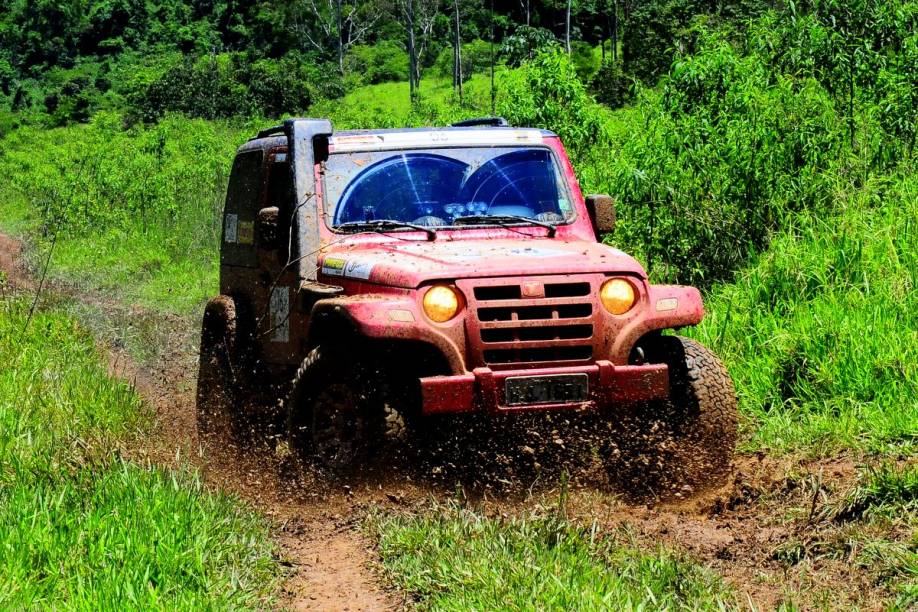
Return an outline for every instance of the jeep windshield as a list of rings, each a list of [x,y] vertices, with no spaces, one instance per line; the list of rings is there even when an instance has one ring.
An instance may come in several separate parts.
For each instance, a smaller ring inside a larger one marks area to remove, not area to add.
[[[336,229],[359,228],[373,221],[383,220],[405,224],[400,228],[390,222],[392,229],[411,229],[410,225],[428,228],[533,225],[548,227],[573,220],[574,212],[562,176],[549,150],[543,147],[462,147],[421,149],[406,151],[379,151],[330,154],[324,168],[325,206],[328,224]]]

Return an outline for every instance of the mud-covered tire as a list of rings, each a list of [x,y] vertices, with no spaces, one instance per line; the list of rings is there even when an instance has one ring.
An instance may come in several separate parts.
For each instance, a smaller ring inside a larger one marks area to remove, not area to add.
[[[379,449],[386,436],[387,428],[397,429],[403,425],[386,407],[378,383],[378,373],[371,367],[355,359],[354,351],[348,352],[341,348],[318,346],[309,353],[298,369],[285,404],[288,438],[291,449],[298,457],[333,475],[345,475],[364,465]]]
[[[244,400],[246,387],[246,363],[241,355],[245,345],[241,330],[241,310],[233,298],[221,295],[209,301],[205,309],[202,325],[196,398],[196,411],[198,434],[201,442],[211,447],[235,445],[243,428],[241,404]]]
[[[645,348],[649,361],[668,364],[670,373],[670,396],[668,401],[654,402],[639,406],[627,421],[624,436],[619,445],[616,469],[619,474],[631,480],[628,484],[656,495],[686,495],[721,484],[731,470],[737,435],[738,411],[734,385],[723,363],[708,349],[692,339],[676,336],[661,336]]]

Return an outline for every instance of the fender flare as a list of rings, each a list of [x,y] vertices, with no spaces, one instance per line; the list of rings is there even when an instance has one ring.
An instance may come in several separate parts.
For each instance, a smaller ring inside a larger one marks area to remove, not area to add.
[[[456,339],[428,324],[414,300],[382,294],[363,294],[324,299],[317,302],[312,309],[307,332],[307,340],[310,345],[318,344],[325,333],[324,328],[345,324],[355,335],[370,338],[376,338],[394,341],[409,340],[427,343],[436,348],[446,360],[453,374],[462,374],[466,371],[464,358]]]
[[[676,285],[649,285],[647,303],[644,313],[631,321],[622,329],[613,343],[610,356],[615,363],[627,363],[631,350],[641,337],[650,332],[667,329],[678,329],[683,327],[697,325],[704,317],[703,301],[699,290],[695,287]]]

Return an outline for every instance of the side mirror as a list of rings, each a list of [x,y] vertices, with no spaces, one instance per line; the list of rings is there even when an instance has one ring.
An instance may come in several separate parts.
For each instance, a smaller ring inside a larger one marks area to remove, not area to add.
[[[256,223],[258,247],[265,250],[272,250],[278,247],[278,223],[279,209],[275,206],[263,208],[259,210]]]
[[[593,225],[597,240],[601,240],[603,234],[612,233],[615,227],[616,219],[615,201],[610,195],[604,195],[593,194],[586,196],[585,201],[588,213],[591,221]]]

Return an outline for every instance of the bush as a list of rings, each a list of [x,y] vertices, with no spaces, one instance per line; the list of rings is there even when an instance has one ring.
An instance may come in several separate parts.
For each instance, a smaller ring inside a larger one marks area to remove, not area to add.
[[[610,60],[604,63],[591,80],[590,89],[598,101],[613,109],[623,106],[631,99],[634,87],[633,79],[624,73],[619,63]]]
[[[689,55],[696,51],[699,38],[705,31],[754,17],[762,13],[768,7],[767,3],[753,2],[746,0],[730,0],[714,3],[703,0],[664,0],[639,3],[629,17],[622,39],[624,70],[651,85],[668,71],[673,61],[678,57]]]
[[[481,40],[477,40],[462,44],[462,74],[464,82],[476,74],[486,73],[489,69],[491,62],[491,46],[488,42]],[[439,54],[434,65],[435,74],[448,78],[453,78],[453,47],[446,47]]]
[[[409,66],[408,56],[403,46],[394,40],[384,40],[372,45],[356,45],[351,48],[345,59],[345,73],[356,74],[362,84],[375,84],[390,81],[407,81]]]
[[[499,101],[498,112],[513,125],[539,127],[554,130],[564,140],[568,150],[575,154],[588,148],[600,138],[603,129],[602,120],[595,103],[587,93],[583,84],[578,78],[573,63],[563,51],[541,51],[531,62],[525,63],[521,69],[502,74],[501,87],[505,92]]]
[[[804,2],[787,13],[767,16],[751,24],[746,37],[747,52],[759,55],[781,72],[809,77],[818,81],[833,98],[844,120],[849,141],[860,148],[876,170],[896,166],[903,157],[911,157],[918,132],[916,113],[918,106],[918,7],[912,2],[890,4],[882,0],[865,0],[859,3],[831,2]]]
[[[256,59],[244,54],[235,53],[182,59],[148,84],[129,94],[129,100],[136,115],[146,121],[155,120],[168,111],[181,112],[192,117],[208,118],[264,116],[275,117],[304,111],[317,99],[324,97],[338,97],[344,94],[344,87],[336,69],[318,66],[304,58],[289,56],[279,59]]]
[[[585,83],[590,82],[599,69],[601,61],[597,55],[592,45],[581,41],[571,41],[571,60],[575,67],[578,77]]]
[[[546,29],[527,26],[519,26],[512,35],[505,37],[500,50],[500,57],[510,66],[519,66],[532,59],[541,52],[560,49],[560,43],[551,31]]]
[[[628,137],[610,168],[611,191],[619,197],[623,214],[621,238],[643,244],[647,260],[662,278],[705,285],[729,278],[752,254],[766,247],[771,232],[783,223],[789,213],[805,209],[818,212],[829,207],[831,172],[845,161],[845,139],[831,100],[814,81],[802,81],[773,74],[759,58],[738,56],[729,44],[711,37],[699,53],[674,66],[672,73],[662,81],[660,94],[646,92],[638,102],[645,124]]]
[[[0,158],[0,170],[12,178],[5,187],[26,200],[41,214],[44,232],[73,236],[107,230],[174,226],[176,220],[193,218],[198,232],[218,222],[208,217],[221,208],[226,169],[240,137],[229,141],[221,136],[221,126],[179,117],[168,117],[154,127],[136,126],[126,132],[121,129],[121,116],[111,113],[98,113],[91,124],[42,133],[40,128],[22,128],[8,137],[4,153]]]
[[[104,73],[105,66],[94,62],[86,62],[72,68],[50,70],[44,77],[42,101],[45,113],[47,114],[51,125],[62,125],[72,122],[87,122],[92,114],[103,107],[103,93],[109,89],[110,85]]]
[[[20,115],[11,111],[0,110],[0,139],[2,139],[8,134],[19,127],[21,124],[21,119]]]
[[[243,126],[168,115],[155,126],[137,124],[124,131],[122,115],[101,111],[90,123],[51,129],[26,124],[5,137],[0,148],[0,174],[11,178],[0,182],[0,217],[20,231],[27,230],[39,245],[42,237],[56,237],[52,275],[64,283],[78,282],[109,294],[113,292],[146,306],[183,313],[195,312],[217,289],[217,268],[222,211],[227,176],[235,149],[264,124]]]

